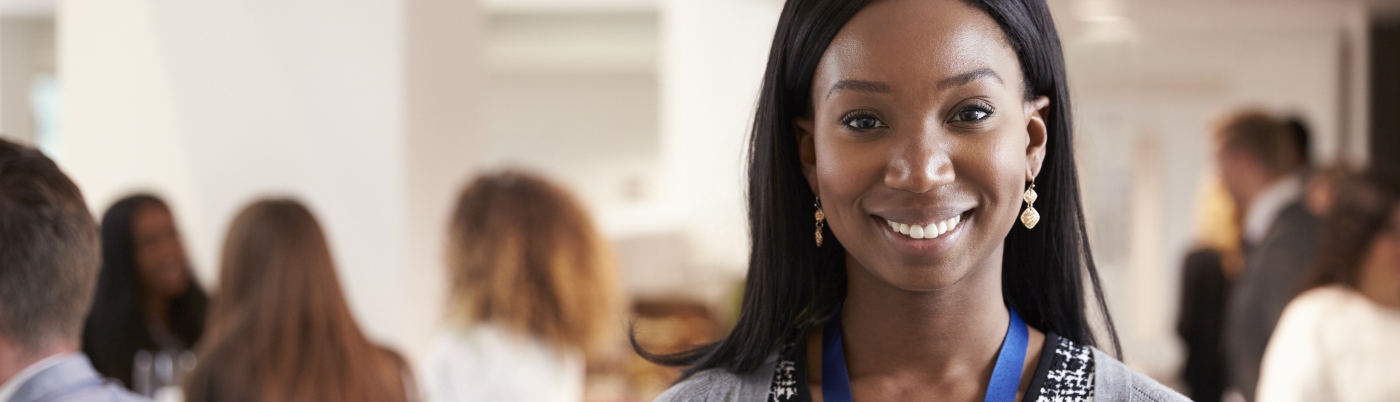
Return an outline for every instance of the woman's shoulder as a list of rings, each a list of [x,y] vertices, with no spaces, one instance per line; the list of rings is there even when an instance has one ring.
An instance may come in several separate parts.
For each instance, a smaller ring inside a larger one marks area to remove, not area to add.
[[[449,328],[439,331],[435,336],[425,361],[425,370],[433,372],[453,372],[460,376],[499,377],[505,373],[500,371],[500,367],[511,367],[506,373],[516,377],[538,376],[547,378],[582,377],[584,368],[584,358],[581,351],[556,349],[545,342],[532,336],[515,334],[495,325],[483,324],[470,327]]]
[[[516,335],[496,325],[476,325],[469,327],[446,327],[438,330],[426,357],[420,364],[419,380],[426,400],[514,400],[545,401],[568,400],[568,395],[582,395],[585,375],[585,363],[581,352],[572,350],[562,351],[552,349],[537,339]]]
[[[1094,384],[1095,392],[1094,399],[1106,401],[1149,401],[1154,402],[1177,401],[1190,401],[1186,397],[1150,378],[1129,368],[1118,360],[1096,348],[1088,347],[1091,351],[1094,361],[1095,373]]]
[[[1275,330],[1276,335],[1282,328],[1315,329],[1327,322],[1334,322],[1348,319],[1345,317],[1355,317],[1354,312],[1365,311],[1365,307],[1369,304],[1364,296],[1349,288],[1339,285],[1328,285],[1307,290],[1301,293],[1290,301],[1281,314],[1278,325],[1280,329]]]
[[[1325,310],[1360,301],[1364,301],[1364,296],[1349,288],[1341,285],[1326,285],[1304,291],[1294,298],[1288,305],[1295,310],[1301,309],[1312,310]]]
[[[1054,400],[1059,401],[1143,401],[1147,402],[1188,401],[1185,397],[1149,378],[1128,368],[1123,363],[1094,347],[1076,342],[1052,333],[1047,333],[1045,345],[1025,397],[1026,401]]]
[[[1151,379],[1128,368],[1123,363],[1094,347],[1077,342],[1048,332],[1039,361],[1024,400],[1029,401],[1053,400],[1060,401],[1188,401],[1185,397]]]
[[[720,368],[709,369],[700,371],[672,386],[654,401],[660,402],[681,401],[746,402],[767,400],[770,392],[770,382],[779,365],[776,358],[770,358],[765,364],[748,373],[736,373]]]

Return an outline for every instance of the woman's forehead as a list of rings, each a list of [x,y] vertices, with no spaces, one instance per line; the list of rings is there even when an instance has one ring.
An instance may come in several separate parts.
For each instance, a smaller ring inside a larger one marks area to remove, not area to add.
[[[922,90],[935,89],[949,80],[979,70],[991,70],[1006,87],[1019,88],[1022,74],[1015,53],[996,22],[983,11],[958,0],[879,0],[872,3],[855,15],[838,33],[823,55],[814,76],[812,91],[815,97],[826,94],[841,80],[857,80],[888,83],[895,87],[910,87]]]

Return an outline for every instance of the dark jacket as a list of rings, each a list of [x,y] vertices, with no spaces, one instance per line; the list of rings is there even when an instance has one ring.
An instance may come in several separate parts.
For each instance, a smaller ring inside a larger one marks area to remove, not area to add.
[[[1320,221],[1310,213],[1300,201],[1294,201],[1284,208],[1275,219],[1262,241],[1245,247],[1245,269],[1232,288],[1226,308],[1224,346],[1232,384],[1250,401],[1254,400],[1254,392],[1259,376],[1261,362],[1269,339],[1287,303],[1300,293],[1313,264]]]
[[[1222,254],[1214,249],[1202,248],[1194,250],[1186,257],[1183,265],[1181,301],[1177,330],[1186,347],[1186,358],[1182,375],[1190,390],[1189,396],[1196,402],[1219,402],[1226,387],[1226,365],[1221,347],[1224,319],[1225,306],[1230,284],[1224,273]]]

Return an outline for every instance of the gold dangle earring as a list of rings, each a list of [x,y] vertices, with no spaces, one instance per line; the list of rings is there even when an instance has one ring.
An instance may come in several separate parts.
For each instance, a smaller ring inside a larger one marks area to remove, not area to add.
[[[1031,184],[1023,194],[1023,198],[1026,203],[1026,208],[1020,216],[1021,223],[1028,229],[1032,229],[1040,221],[1040,215],[1033,206],[1038,196],[1034,189],[1034,181],[1032,180]]]
[[[825,217],[824,213],[822,209],[819,197],[816,197],[815,208],[815,245],[820,248],[823,243],[823,233]]]

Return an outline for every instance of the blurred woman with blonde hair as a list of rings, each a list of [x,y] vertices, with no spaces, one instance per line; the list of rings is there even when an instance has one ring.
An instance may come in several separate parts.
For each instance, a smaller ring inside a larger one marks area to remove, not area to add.
[[[516,171],[506,171],[477,177],[458,198],[449,233],[448,260],[450,274],[449,327],[439,335],[427,360],[424,389],[430,401],[573,401],[582,400],[586,360],[602,353],[621,330],[619,293],[612,255],[583,207],[567,191],[539,177]]]
[[[405,363],[398,355],[371,342],[359,328],[349,310],[340,287],[326,236],[309,210],[294,200],[263,200],[250,205],[237,215],[228,233],[223,253],[219,289],[213,304],[200,361],[186,386],[187,401],[312,401],[381,402],[408,401],[414,393]]]
[[[1221,347],[1224,322],[1224,309],[1232,282],[1245,267],[1240,238],[1241,234],[1239,209],[1233,202],[1218,175],[1203,176],[1196,203],[1196,243],[1183,260],[1181,273],[1180,306],[1177,319],[1177,332],[1184,344],[1186,355],[1182,370],[1182,379],[1187,385],[1191,399],[1198,402],[1219,402],[1227,388],[1226,365]]]

